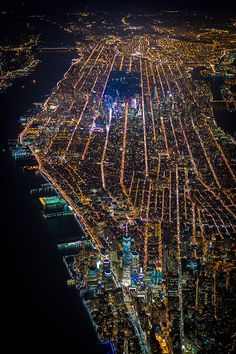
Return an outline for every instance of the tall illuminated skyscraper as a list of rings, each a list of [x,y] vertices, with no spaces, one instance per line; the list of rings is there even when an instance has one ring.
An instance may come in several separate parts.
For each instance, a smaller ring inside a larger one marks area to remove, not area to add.
[[[128,234],[128,227],[126,223],[126,232],[123,238],[123,249],[122,264],[123,268],[126,267],[131,267],[132,254],[131,251],[131,238]]]
[[[131,238],[128,234],[128,226],[126,223],[126,232],[123,238],[123,246],[122,263],[122,267],[123,275],[122,282],[125,286],[129,286],[131,283],[131,264],[132,260],[131,245]]]

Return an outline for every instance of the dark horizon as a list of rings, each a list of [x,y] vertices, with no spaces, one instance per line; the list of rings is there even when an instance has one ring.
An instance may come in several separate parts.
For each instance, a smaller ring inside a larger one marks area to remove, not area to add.
[[[41,13],[56,14],[63,12],[74,11],[79,10],[79,11],[88,9],[97,11],[101,10],[125,12],[162,11],[194,11],[208,14],[219,14],[223,12],[224,14],[229,13],[235,16],[234,7],[234,2],[231,0],[226,0],[223,4],[212,0],[206,1],[201,0],[199,1],[195,0],[190,2],[185,0],[177,1],[172,0],[166,1],[163,0],[159,1],[148,0],[144,1],[138,0],[121,0],[116,2],[109,0],[95,1],[97,0],[84,0],[80,1],[72,0],[65,1],[65,0],[58,2],[54,0],[50,1],[43,0],[39,2],[29,0],[23,1],[8,1],[4,0],[1,5],[1,11],[8,10],[15,10],[27,13],[36,11]]]

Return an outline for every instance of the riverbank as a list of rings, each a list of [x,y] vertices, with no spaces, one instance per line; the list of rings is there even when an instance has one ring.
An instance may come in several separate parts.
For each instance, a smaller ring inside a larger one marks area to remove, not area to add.
[[[231,112],[227,109],[225,104],[224,103],[220,103],[214,102],[216,103],[212,103],[212,107],[214,115],[215,120],[218,127],[222,128],[225,132],[235,137],[236,131],[236,112]],[[204,67],[198,67],[192,70],[192,78],[195,80],[200,80],[205,81],[209,83],[210,87],[213,97],[214,100],[222,100],[221,88],[223,85],[225,80],[223,78],[219,77],[203,77],[200,72],[203,68]]]

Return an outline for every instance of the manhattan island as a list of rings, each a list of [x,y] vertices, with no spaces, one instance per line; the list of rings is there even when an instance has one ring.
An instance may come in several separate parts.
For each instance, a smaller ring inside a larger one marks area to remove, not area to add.
[[[205,67],[210,75],[214,75],[219,61],[230,55],[223,43],[188,42],[169,38],[159,38],[154,35],[99,36],[78,48],[79,54],[44,104],[42,110],[28,122],[20,136],[20,142],[28,146],[36,158],[41,171],[54,186],[78,217],[88,240],[82,241],[78,255],[64,257],[71,276],[71,281],[87,298],[87,303],[101,340],[110,341],[116,353],[165,353],[224,352],[225,344],[229,351],[233,343],[234,324],[230,313],[235,269],[233,262],[233,253],[235,229],[235,161],[232,157],[236,141],[216,126],[212,106],[213,97],[209,85],[203,81],[193,80],[191,74],[193,67]]]

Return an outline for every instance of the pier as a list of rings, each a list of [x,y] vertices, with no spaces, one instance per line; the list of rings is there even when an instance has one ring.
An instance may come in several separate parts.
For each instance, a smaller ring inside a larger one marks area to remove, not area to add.
[[[73,51],[76,49],[73,47],[68,47],[64,46],[66,47],[40,47],[38,48],[39,52],[68,52]]]
[[[41,195],[45,193],[46,194],[52,193],[56,193],[55,189],[52,184],[48,183],[44,183],[40,185],[42,186],[38,188],[34,188],[30,190],[30,194],[33,195]]]

